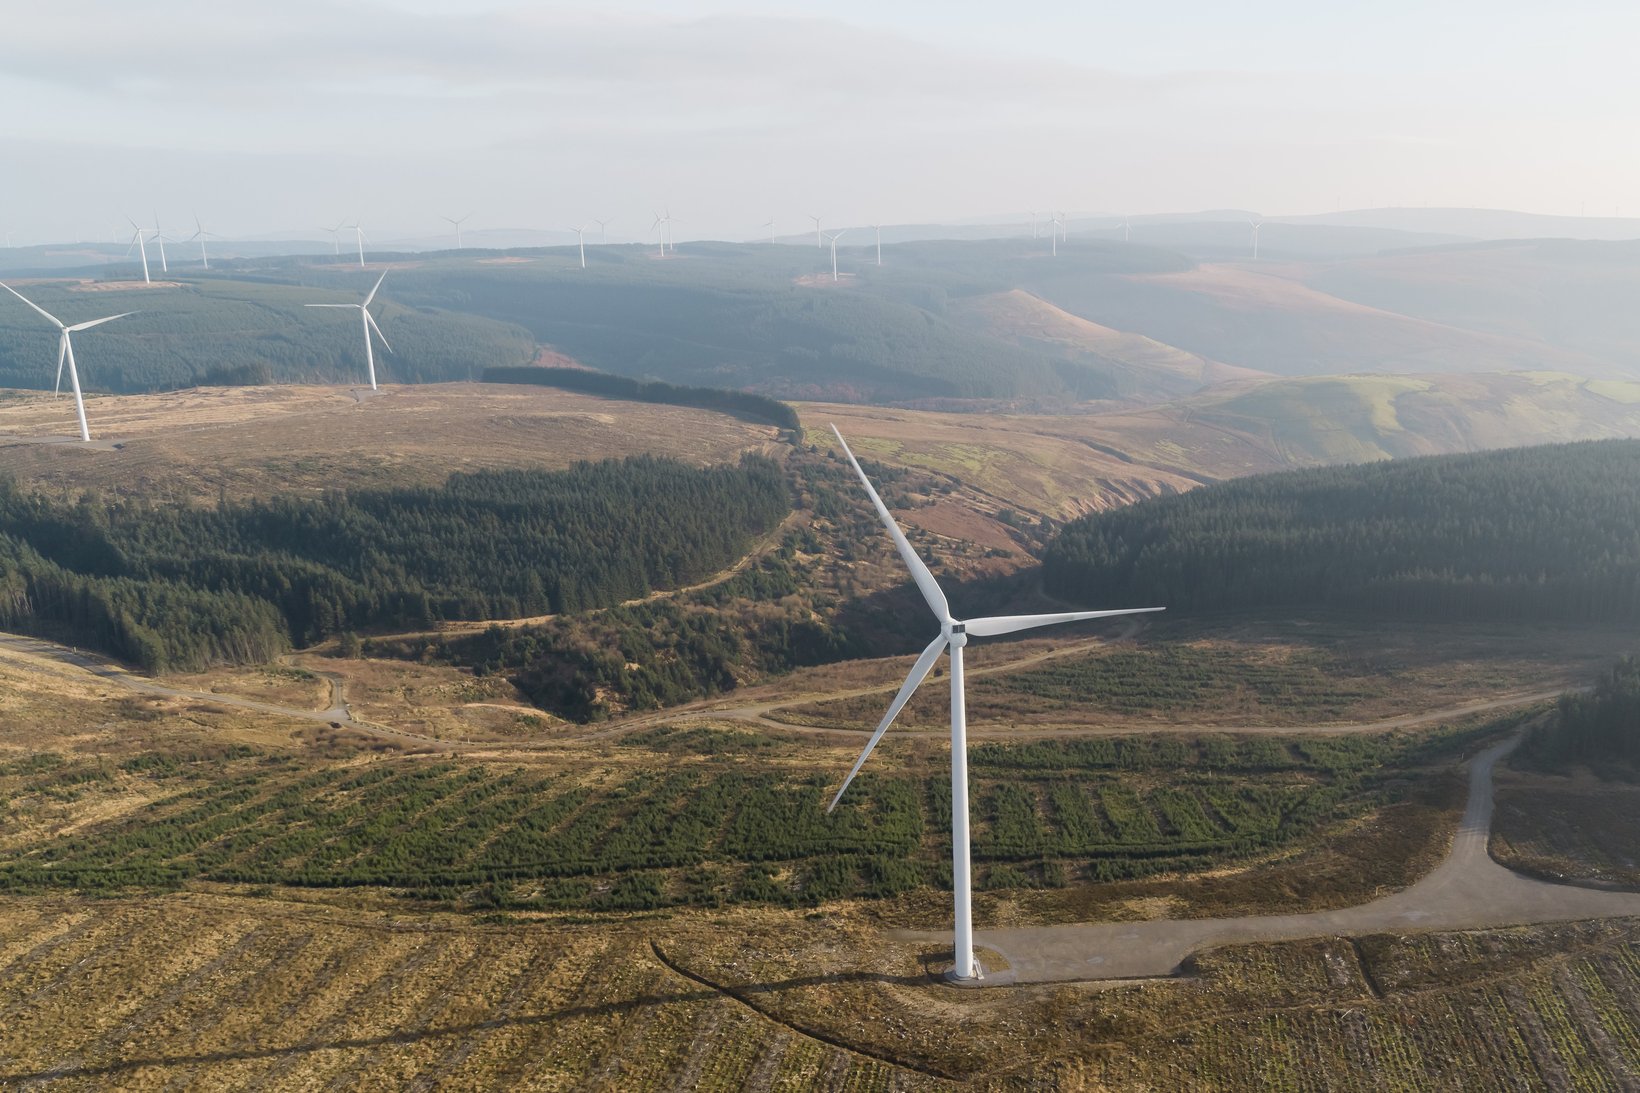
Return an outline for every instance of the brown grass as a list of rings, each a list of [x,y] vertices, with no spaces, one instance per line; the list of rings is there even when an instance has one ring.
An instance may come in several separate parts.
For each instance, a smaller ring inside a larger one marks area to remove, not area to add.
[[[742,451],[772,445],[775,430],[702,410],[620,402],[532,386],[458,383],[385,387],[375,395],[357,388],[305,386],[196,389],[147,395],[93,397],[86,407],[97,441],[92,447],[42,443],[66,434],[72,423],[71,406],[41,393],[0,402],[0,470],[29,487],[73,495],[87,489],[187,503],[215,504],[221,496],[237,499],[283,493],[320,493],[326,489],[441,484],[451,472],[514,467],[564,467],[575,461],[653,452],[703,464],[733,459]]]

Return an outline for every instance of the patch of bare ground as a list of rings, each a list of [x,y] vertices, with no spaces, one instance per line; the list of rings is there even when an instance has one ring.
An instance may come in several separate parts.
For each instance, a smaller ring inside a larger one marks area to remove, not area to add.
[[[702,464],[733,460],[743,451],[770,447],[776,431],[708,411],[619,401],[524,385],[456,383],[384,387],[375,395],[345,387],[297,386],[206,388],[132,396],[94,396],[87,401],[102,448],[39,443],[68,429],[61,401],[33,391],[0,403],[0,470],[29,488],[70,496],[92,488],[105,494],[146,497],[173,503],[205,504],[277,494],[321,494],[326,489],[441,484],[451,472],[524,467],[564,467],[576,461],[653,453]]]
[[[1630,889],[1640,888],[1640,826],[1634,822],[1640,811],[1640,785],[1600,779],[1585,769],[1564,776],[1519,770],[1500,770],[1497,775],[1497,794],[1490,848],[1493,858],[1517,871],[1551,880]]]

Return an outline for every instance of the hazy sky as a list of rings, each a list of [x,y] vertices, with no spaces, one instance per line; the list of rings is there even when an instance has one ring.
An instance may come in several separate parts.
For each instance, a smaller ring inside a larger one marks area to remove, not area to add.
[[[1471,205],[1570,214],[1640,213],[1640,67],[1631,60],[1640,14],[1635,3],[1408,2],[1094,3],[844,0],[821,4],[635,0],[595,5],[486,5],[480,0],[55,0],[8,10],[0,50],[0,227],[21,241],[110,236],[124,215],[191,223],[194,212],[229,236],[307,228],[359,214],[378,240],[437,232],[440,214],[474,213],[469,227],[568,227],[592,217],[615,217],[611,232],[645,235],[655,209],[671,206],[679,236],[752,237],[772,215],[783,232],[806,228],[805,211],[839,224],[959,219],[1045,208],[1142,213],[1242,206],[1275,215],[1394,204]]]

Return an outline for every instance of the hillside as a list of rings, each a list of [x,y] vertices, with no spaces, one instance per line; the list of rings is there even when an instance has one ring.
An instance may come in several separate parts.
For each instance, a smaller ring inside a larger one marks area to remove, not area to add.
[[[1295,607],[1421,618],[1633,621],[1640,617],[1640,496],[1633,487],[1640,474],[1640,441],[1622,440],[1333,467],[1250,477],[1077,520],[1065,528],[1044,552],[1044,582],[1049,591],[1073,601],[1115,605],[1156,601],[1179,613]]]
[[[702,464],[728,461],[771,444],[776,430],[705,410],[629,402],[531,386],[457,383],[383,387],[377,394],[348,388],[303,386],[204,388],[145,395],[89,397],[88,413],[98,440],[89,446],[56,442],[72,430],[72,404],[45,394],[0,391],[0,473],[31,489],[70,496],[88,488],[108,495],[202,504],[293,494],[317,496],[330,489],[440,484],[452,471],[568,466],[575,461],[650,453]]]

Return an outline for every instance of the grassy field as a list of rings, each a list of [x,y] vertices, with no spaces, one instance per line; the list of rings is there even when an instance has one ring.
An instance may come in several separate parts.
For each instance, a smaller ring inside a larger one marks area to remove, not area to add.
[[[462,383],[385,387],[380,392],[336,387],[205,388],[158,394],[91,398],[86,408],[96,441],[90,446],[43,443],[71,430],[72,405],[47,395],[21,392],[0,400],[0,471],[29,487],[67,495],[88,489],[165,501],[214,504],[222,495],[235,499],[366,486],[441,484],[452,472],[525,467],[560,468],[574,462],[649,452],[703,464],[730,461],[738,452],[771,446],[776,431],[710,411],[608,400],[545,388]]]

